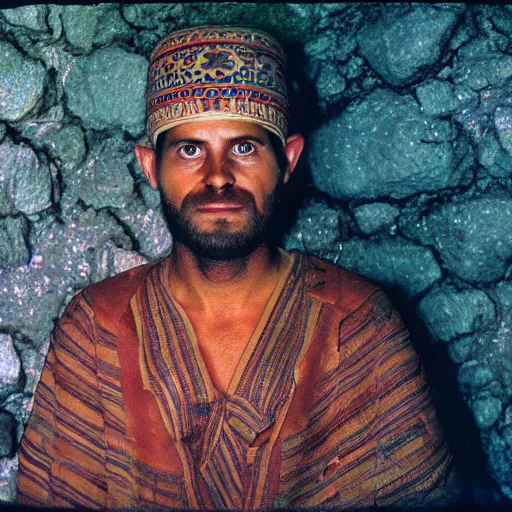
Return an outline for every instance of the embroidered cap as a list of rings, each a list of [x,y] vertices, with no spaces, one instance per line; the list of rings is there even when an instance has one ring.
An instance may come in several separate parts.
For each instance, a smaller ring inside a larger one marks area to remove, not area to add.
[[[242,119],[260,124],[278,136],[284,144],[287,136],[289,118],[286,82],[286,57],[280,44],[272,37],[266,33],[251,29],[232,27],[197,27],[172,33],[159,42],[151,56],[148,76],[146,96],[147,133],[154,146],[159,133],[183,123],[206,118],[231,119]]]

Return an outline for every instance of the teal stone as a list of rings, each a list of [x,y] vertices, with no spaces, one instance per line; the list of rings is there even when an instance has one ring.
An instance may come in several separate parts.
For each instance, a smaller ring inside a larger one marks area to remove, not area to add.
[[[421,300],[417,308],[418,315],[422,319],[435,341],[436,340],[447,342],[459,336],[473,333],[479,329],[492,325],[496,316],[494,304],[483,291],[475,289],[460,290],[451,285],[443,285],[434,288]]]
[[[80,118],[86,127],[98,130],[110,128],[126,130],[134,136],[140,135],[144,132],[145,110],[145,90],[148,62],[144,57],[127,52],[116,46],[98,50],[90,56],[79,58],[71,68],[64,85],[67,98],[67,103],[72,112]]]
[[[500,399],[493,397],[475,400],[472,405],[473,412],[477,426],[481,429],[489,429],[494,424],[501,414],[503,405]]]
[[[29,258],[29,251],[27,245],[28,223],[25,217],[21,216],[13,217],[0,218],[0,268],[4,267],[16,267],[27,263]]]
[[[405,12],[402,6],[392,5],[384,11],[384,15],[375,23],[369,23],[356,35],[360,51],[377,73],[388,83],[393,86],[404,86],[427,74],[425,69],[434,64],[441,56],[441,49],[456,23],[460,13],[460,8],[448,9],[439,9],[435,7],[423,5]]]
[[[441,278],[441,271],[432,253],[429,249],[415,244],[400,237],[385,236],[374,240],[365,240],[353,238],[342,244],[342,249],[337,264],[343,268],[356,273],[382,286],[398,288],[409,297],[413,297],[426,289]]]
[[[316,187],[337,199],[348,200],[355,199],[402,198],[425,191],[436,191],[466,182],[472,157],[467,141],[462,137],[455,141],[455,133],[450,122],[432,119],[422,113],[415,99],[408,95],[401,95],[385,89],[378,89],[367,96],[364,100],[355,102],[348,106],[343,113],[320,126],[310,137],[308,155],[313,181]]]
[[[8,42],[0,40],[0,120],[12,122],[21,120],[30,113],[36,111],[42,99],[47,81],[47,75],[46,71],[41,63],[24,55]]]

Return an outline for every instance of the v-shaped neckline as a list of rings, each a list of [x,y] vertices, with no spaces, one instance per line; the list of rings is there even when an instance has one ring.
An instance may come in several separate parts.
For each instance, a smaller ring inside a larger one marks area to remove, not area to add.
[[[297,258],[296,254],[291,255],[279,248],[279,255],[284,261],[284,265],[280,272],[275,286],[260,318],[256,326],[248,340],[236,365],[235,370],[232,376],[225,392],[219,390],[214,384],[201,351],[195,330],[186,311],[176,299],[169,289],[169,294],[179,315],[186,328],[185,334],[189,341],[193,356],[201,374],[209,396],[213,396],[218,399],[236,395],[239,386],[240,380],[250,361],[251,356],[256,346],[260,340],[264,329],[287,283]]]

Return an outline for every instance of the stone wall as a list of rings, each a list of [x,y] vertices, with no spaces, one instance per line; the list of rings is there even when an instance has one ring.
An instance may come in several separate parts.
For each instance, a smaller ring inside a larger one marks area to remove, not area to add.
[[[15,499],[16,453],[48,346],[49,331],[76,290],[127,268],[168,255],[172,244],[160,212],[158,195],[146,184],[133,156],[133,143],[143,134],[145,73],[150,52],[157,40],[172,30],[197,24],[226,23],[265,29],[280,38],[290,55],[293,126],[308,137],[308,151],[292,190],[299,208],[283,244],[322,256],[383,286],[402,314],[427,369],[438,410],[464,483],[476,501],[491,503],[512,500],[512,45],[512,10],[511,6],[448,4],[187,4],[104,4],[96,6],[29,5],[0,12],[0,500]]]

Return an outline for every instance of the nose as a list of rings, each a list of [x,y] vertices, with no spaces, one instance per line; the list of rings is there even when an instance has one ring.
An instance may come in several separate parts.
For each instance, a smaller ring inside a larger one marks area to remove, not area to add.
[[[233,186],[235,182],[235,177],[234,173],[230,167],[230,164],[224,160],[209,161],[205,176],[203,180],[207,188],[211,188],[219,190]]]

